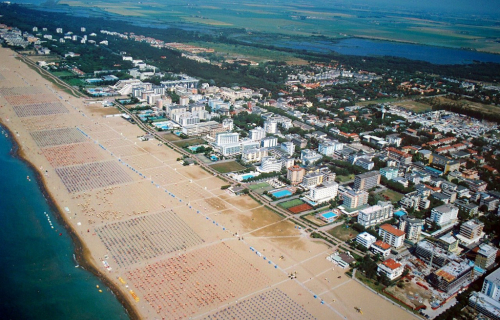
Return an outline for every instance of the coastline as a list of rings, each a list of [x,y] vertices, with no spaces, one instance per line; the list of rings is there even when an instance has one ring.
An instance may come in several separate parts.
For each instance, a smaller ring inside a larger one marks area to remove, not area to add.
[[[0,128],[8,133],[8,138],[11,142],[13,146],[10,153],[13,157],[20,160],[34,172],[37,185],[47,202],[57,220],[65,229],[71,238],[75,249],[74,253],[77,261],[81,268],[91,273],[102,281],[112,292],[123,306],[131,320],[137,320],[141,319],[137,308],[126,298],[126,294],[120,290],[116,284],[96,267],[92,261],[89,249],[78,235],[64,216],[60,207],[47,186],[39,169],[35,167],[20,147],[20,144],[11,128],[0,118]]]

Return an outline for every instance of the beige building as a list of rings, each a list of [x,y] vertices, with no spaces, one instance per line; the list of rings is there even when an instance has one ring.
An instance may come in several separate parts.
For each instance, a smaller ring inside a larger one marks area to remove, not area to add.
[[[301,183],[303,180],[305,173],[305,169],[297,165],[288,168],[287,171],[287,179],[290,181],[291,185],[295,186]]]

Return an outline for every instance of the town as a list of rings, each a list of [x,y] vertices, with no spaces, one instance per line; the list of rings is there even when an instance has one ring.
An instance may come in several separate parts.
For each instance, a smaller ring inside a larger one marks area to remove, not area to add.
[[[124,48],[112,54],[114,69],[86,71],[78,61],[85,52],[77,49],[88,45],[111,48],[114,41],[134,41],[157,49],[180,51],[183,57],[200,64],[212,64],[218,68],[227,67],[227,62],[212,63],[204,54],[214,54],[214,50],[175,42],[169,43],[146,36],[105,30],[89,33],[83,25],[76,30],[50,29],[37,25],[26,31],[0,24],[0,35],[4,44],[18,48],[21,55],[35,60],[33,64],[60,80],[68,79],[67,88],[87,97],[85,103],[113,111],[104,117],[121,117],[148,130],[136,143],[156,138],[181,150],[183,155],[177,160],[186,166],[200,165],[217,172],[229,183],[222,187],[228,194],[246,194],[299,224],[310,237],[329,244],[333,250],[327,259],[372,290],[427,318],[436,318],[448,312],[463,312],[475,318],[478,312],[492,319],[500,319],[500,276],[498,243],[500,234],[500,138],[498,123],[454,108],[428,108],[423,111],[408,108],[409,100],[420,106],[442,99],[497,102],[500,87],[478,81],[423,74],[418,78],[396,72],[383,74],[334,63],[311,63],[307,65],[267,65],[246,61],[245,65],[265,68],[285,74],[282,88],[278,90],[260,87],[218,85],[185,73],[169,72]],[[67,42],[73,42],[74,51],[59,52],[56,60],[50,52],[62,49]],[[409,98],[402,103],[384,98]],[[453,310],[465,299],[463,310]]]

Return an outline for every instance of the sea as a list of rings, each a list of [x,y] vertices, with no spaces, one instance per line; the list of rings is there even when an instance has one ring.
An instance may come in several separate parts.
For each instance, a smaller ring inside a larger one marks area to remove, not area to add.
[[[75,248],[71,238],[62,225],[58,223],[54,213],[36,181],[34,171],[23,161],[16,156],[13,141],[2,132],[0,139],[0,320],[15,319],[62,319],[94,320],[103,319],[109,320],[130,319],[125,310],[111,291],[96,276],[80,267],[76,267],[77,263],[73,256]],[[0,127],[0,133],[4,129]]]

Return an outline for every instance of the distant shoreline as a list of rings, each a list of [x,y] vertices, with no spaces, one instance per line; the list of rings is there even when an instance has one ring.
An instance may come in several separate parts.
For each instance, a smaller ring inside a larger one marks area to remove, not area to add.
[[[133,304],[126,298],[125,293],[120,290],[113,282],[92,263],[89,250],[74,230],[67,221],[57,203],[47,187],[44,181],[42,173],[37,169],[20,148],[20,144],[11,128],[0,118],[0,128],[8,133],[9,139],[13,146],[10,153],[13,157],[20,160],[32,170],[35,174],[35,180],[40,190],[59,223],[63,226],[70,236],[75,247],[75,256],[79,267],[91,273],[102,281],[112,292],[125,309],[128,315],[131,320],[137,320],[141,319],[137,310]]]

